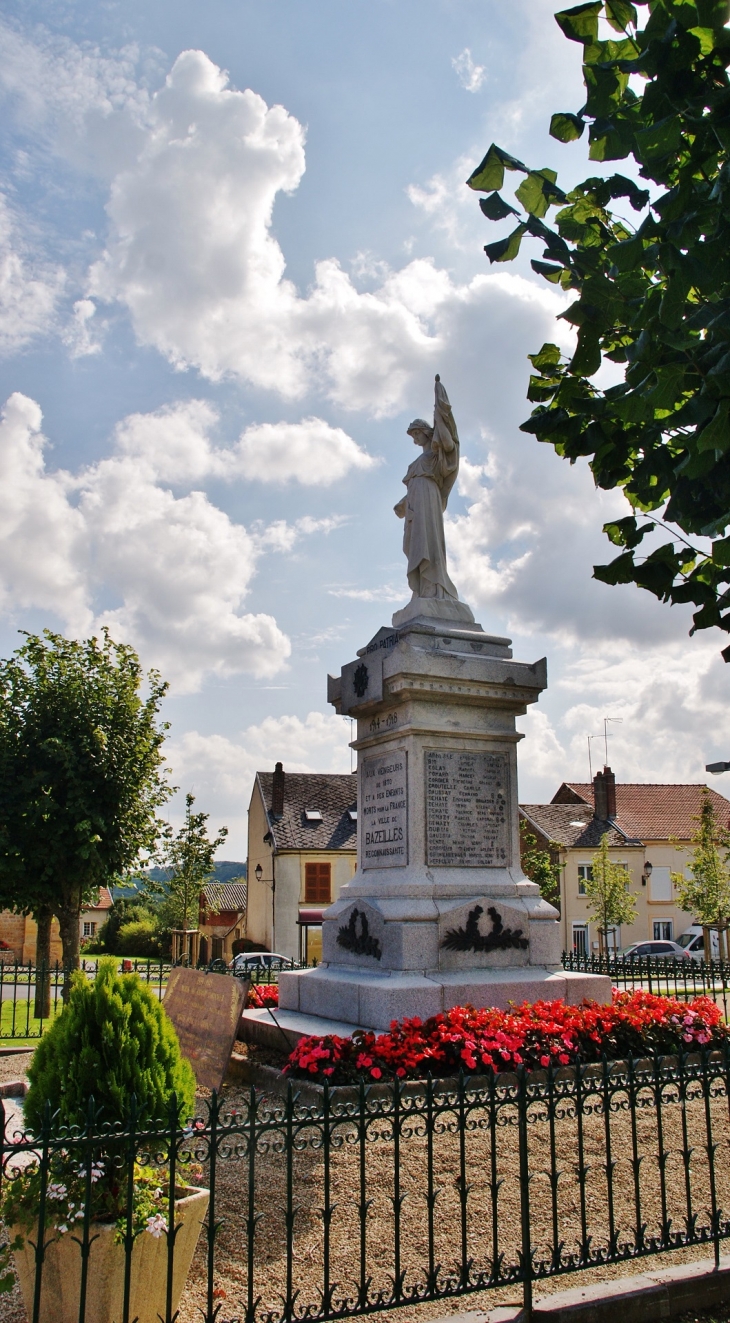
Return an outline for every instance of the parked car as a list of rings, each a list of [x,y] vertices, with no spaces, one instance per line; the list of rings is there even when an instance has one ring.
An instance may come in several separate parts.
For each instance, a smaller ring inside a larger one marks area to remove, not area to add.
[[[698,924],[694,924],[677,938],[678,942],[690,955],[694,961],[702,961],[705,957],[703,927]],[[717,931],[711,930],[710,934],[711,952],[711,958],[715,960],[719,959],[719,944]]]
[[[228,967],[238,974],[245,974],[257,970],[271,970],[288,969],[293,967],[293,960],[275,952],[240,952],[230,962]]]
[[[682,960],[691,960],[692,958],[688,951],[677,942],[666,940],[649,940],[641,942],[635,942],[620,952],[617,959],[629,961],[633,958],[647,957]]]

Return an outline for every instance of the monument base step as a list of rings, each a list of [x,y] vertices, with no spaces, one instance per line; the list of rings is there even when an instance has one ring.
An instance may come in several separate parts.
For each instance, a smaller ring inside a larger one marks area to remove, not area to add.
[[[280,1051],[291,1051],[302,1037],[334,1035],[348,1038],[358,1026],[336,1019],[329,1019],[280,1008],[252,1008],[244,1011],[239,1026],[238,1034],[242,1041],[261,1045]]]
[[[508,1008],[510,1003],[534,1002],[540,1000],[561,1000],[574,1005],[589,1000],[609,1005],[611,998],[611,981],[609,977],[533,966],[515,967],[496,970],[472,969],[441,971],[425,974],[396,972],[374,974],[354,968],[329,965],[298,971],[281,971],[279,979],[280,1010],[275,1013],[280,1020],[282,1012],[298,1012],[303,1019],[345,1023],[349,1034],[356,1027],[388,1030],[392,1021],[418,1016],[423,1020],[457,1006]],[[343,1032],[339,1030],[307,1029],[307,1033]]]

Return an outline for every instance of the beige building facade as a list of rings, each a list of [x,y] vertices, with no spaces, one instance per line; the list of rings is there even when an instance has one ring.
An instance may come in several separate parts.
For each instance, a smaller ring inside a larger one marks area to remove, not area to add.
[[[356,779],[355,775],[285,773],[280,762],[273,773],[257,772],[248,812],[248,900],[246,937],[281,955],[310,964],[321,960],[321,923],[323,910],[337,898],[343,885],[351,879],[356,869],[356,830],[357,824]]]
[[[0,950],[0,956],[5,962],[34,963],[36,958],[37,925],[32,916],[16,914],[10,911],[0,911],[0,942],[6,943],[7,947]],[[100,889],[96,903],[85,908],[81,913],[79,932],[82,951],[84,942],[95,940],[113,905],[113,901],[110,891],[105,887]],[[62,946],[58,921],[54,918],[51,929],[51,961],[60,963],[62,959]]]
[[[604,834],[608,832],[610,859],[625,864],[630,876],[630,889],[636,903],[636,921],[612,932],[609,938],[610,947],[619,950],[641,940],[675,940],[692,925],[694,916],[680,908],[670,874],[687,870],[704,788],[701,784],[618,784],[610,768],[606,768],[589,783],[563,783],[549,805],[522,804],[519,811],[528,831],[537,837],[540,848],[551,849],[560,866],[561,933],[564,950],[596,955],[599,950],[598,925],[589,910],[583,884]],[[730,826],[730,803],[715,791],[710,791],[718,822],[724,827]]]

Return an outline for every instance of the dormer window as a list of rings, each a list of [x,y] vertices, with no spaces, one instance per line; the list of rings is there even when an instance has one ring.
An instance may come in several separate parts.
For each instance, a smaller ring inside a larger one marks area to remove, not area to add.
[[[347,810],[347,814],[349,818],[352,823],[357,823],[357,807],[353,807]]]
[[[323,820],[322,814],[320,810],[314,808],[304,809],[304,818],[307,823],[316,824],[321,823]]]

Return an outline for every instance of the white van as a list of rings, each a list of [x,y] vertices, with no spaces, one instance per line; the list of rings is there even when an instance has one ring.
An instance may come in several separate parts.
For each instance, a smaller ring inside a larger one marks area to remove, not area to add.
[[[697,961],[704,961],[704,938],[702,925],[695,923],[677,938],[677,942]],[[717,931],[711,930],[710,935],[712,960],[719,960],[719,943]]]

